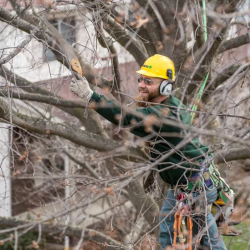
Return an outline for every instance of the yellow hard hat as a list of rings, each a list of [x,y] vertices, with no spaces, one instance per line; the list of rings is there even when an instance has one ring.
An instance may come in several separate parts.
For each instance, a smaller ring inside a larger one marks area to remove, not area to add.
[[[155,54],[154,56],[148,58],[143,65],[140,70],[136,71],[139,74],[151,77],[156,77],[164,79],[169,79],[173,81],[175,80],[175,69],[173,61],[169,58],[165,56],[159,54]]]

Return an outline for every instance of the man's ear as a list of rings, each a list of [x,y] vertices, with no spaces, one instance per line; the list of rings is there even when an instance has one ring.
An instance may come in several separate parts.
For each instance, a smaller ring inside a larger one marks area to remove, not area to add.
[[[172,81],[166,80],[164,80],[160,85],[160,94],[164,96],[167,96],[171,94],[172,90]]]

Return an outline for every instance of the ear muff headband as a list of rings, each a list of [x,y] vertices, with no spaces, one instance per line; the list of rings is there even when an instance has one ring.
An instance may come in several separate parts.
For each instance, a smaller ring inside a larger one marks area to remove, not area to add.
[[[169,80],[164,80],[160,85],[160,94],[164,96],[167,96],[171,94],[172,90],[172,82],[167,81]]]

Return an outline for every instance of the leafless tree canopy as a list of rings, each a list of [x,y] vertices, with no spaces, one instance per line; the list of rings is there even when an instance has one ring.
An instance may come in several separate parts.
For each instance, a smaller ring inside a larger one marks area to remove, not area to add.
[[[163,121],[174,126],[189,130],[193,138],[197,137],[209,147],[222,173],[235,189],[242,212],[246,213],[248,193],[250,146],[249,137],[249,58],[248,9],[244,8],[245,1],[206,0],[207,40],[204,40],[205,27],[202,7],[199,0],[123,0],[87,1],[83,0],[67,1],[37,0],[0,0],[0,15],[0,115],[1,129],[9,131],[8,152],[10,171],[9,177],[2,174],[1,182],[10,178],[12,185],[12,215],[22,215],[19,219],[0,217],[1,246],[9,241],[13,241],[13,249],[18,249],[18,237],[29,231],[38,232],[38,239],[34,240],[33,247],[37,248],[42,238],[63,243],[64,236],[70,237],[71,244],[82,250],[94,241],[93,248],[118,249],[158,249],[157,241],[159,208],[168,187],[155,176],[155,190],[146,194],[143,188],[143,179],[152,169],[157,171],[156,165],[151,163],[146,140],[131,135],[128,129],[111,125],[97,114],[94,106],[86,107],[86,103],[71,94],[68,88],[72,78],[71,58],[78,57],[83,73],[95,91],[105,94],[123,107],[123,112],[135,112],[132,105],[137,92],[136,71],[150,55],[161,54],[170,57],[175,64],[177,77],[174,86],[174,94],[191,110],[194,103],[198,104],[193,126],[185,126],[177,121]],[[196,101],[197,94],[207,73],[209,77],[200,102]],[[149,130],[152,125],[145,117],[144,124]],[[43,51],[38,53],[38,46]]]

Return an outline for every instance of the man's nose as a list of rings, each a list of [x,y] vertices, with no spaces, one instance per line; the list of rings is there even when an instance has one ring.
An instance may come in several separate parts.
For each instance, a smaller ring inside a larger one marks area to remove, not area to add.
[[[144,82],[144,80],[142,80],[139,84],[140,89],[141,88],[145,88],[146,86]]]

